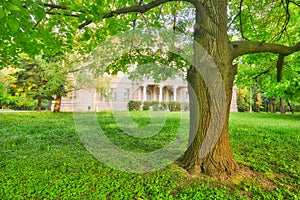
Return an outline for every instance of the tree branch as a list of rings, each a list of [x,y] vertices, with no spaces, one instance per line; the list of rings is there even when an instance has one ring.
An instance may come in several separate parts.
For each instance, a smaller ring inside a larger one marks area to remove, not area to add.
[[[238,18],[241,13],[239,11],[233,18],[229,24],[227,28],[228,30],[232,27],[231,26],[237,18],[237,16]]]
[[[137,6],[133,6],[121,8],[107,13],[101,14],[100,12],[98,15],[103,18],[102,19],[114,17],[114,16],[123,14],[132,13],[140,13],[142,14],[156,7],[165,3],[177,1],[179,0],[155,0],[149,3],[143,5],[143,0],[141,0]],[[43,6],[48,7],[54,9],[66,10],[73,11],[68,7],[55,4],[44,3]],[[81,29],[90,24],[94,21],[91,20],[87,20],[78,26],[79,29]],[[182,0],[190,3],[194,5],[195,6],[201,2],[198,0]],[[86,10],[83,10],[75,11],[74,9],[74,12],[88,13],[90,11]],[[53,14],[55,13],[50,13]],[[73,16],[76,17],[78,16]]]
[[[300,42],[299,42],[295,45],[290,47],[288,46],[278,44],[270,43],[259,42],[245,41],[235,41],[230,43],[232,51],[233,58],[235,58],[242,55],[254,53],[259,53],[268,52],[277,54],[281,54],[285,56],[286,56],[295,52],[300,51]]]
[[[65,14],[67,13],[64,14],[55,12],[47,11],[46,14],[53,15],[59,15],[73,17],[79,18],[79,15],[73,14]]]
[[[81,10],[75,11],[77,10],[72,10],[68,7],[67,6],[63,6],[55,4],[52,4],[44,3],[43,6],[48,7],[52,9],[67,10],[76,12],[87,13],[87,11],[85,10]]]
[[[257,81],[257,79],[261,76],[270,72],[271,67],[269,67],[269,68],[262,72],[261,72],[255,76],[252,78]]]
[[[54,8],[57,9],[65,10],[69,10],[70,9],[66,6],[62,6],[54,4],[43,3],[45,4],[42,4],[46,7],[48,7],[54,9]]]
[[[296,1],[291,1],[291,0],[288,2],[292,3],[297,6],[300,7],[300,4],[295,2]]]
[[[114,17],[114,16],[123,14],[132,13],[140,13],[142,14],[158,6],[168,2],[176,1],[178,0],[156,0],[154,1],[144,5],[132,6],[119,9],[106,13],[101,16],[103,19],[108,18]],[[92,20],[88,20],[77,27],[80,29],[92,23]],[[187,1],[189,0],[185,0]]]
[[[249,40],[249,39],[245,37],[243,28],[243,24],[242,20],[243,22],[242,17],[242,8],[243,0],[240,0],[239,9],[239,20],[240,24],[239,24],[241,35],[243,39]]]

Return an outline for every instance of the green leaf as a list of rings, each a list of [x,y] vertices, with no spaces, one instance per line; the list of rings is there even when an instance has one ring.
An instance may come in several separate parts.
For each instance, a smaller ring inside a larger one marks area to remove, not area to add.
[[[5,16],[5,15],[4,11],[2,7],[0,7],[0,19],[4,18]]]
[[[36,16],[38,20],[44,18],[46,15],[47,14],[43,11],[45,10],[39,9],[37,11],[36,9],[35,16]]]
[[[13,10],[18,11],[22,10],[16,5],[11,3],[9,3],[7,7],[8,10]]]
[[[83,36],[86,41],[88,41],[91,37],[91,35],[89,33],[85,32]]]
[[[12,32],[16,32],[19,28],[19,23],[16,19],[12,18],[8,19],[7,22],[9,27]]]
[[[81,21],[87,20],[86,19],[86,15],[84,14],[80,14],[78,19]]]

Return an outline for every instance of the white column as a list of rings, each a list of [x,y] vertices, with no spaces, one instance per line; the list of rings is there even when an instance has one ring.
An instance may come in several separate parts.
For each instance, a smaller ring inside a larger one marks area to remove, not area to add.
[[[233,86],[232,97],[230,109],[230,112],[238,112],[237,103],[237,87],[235,86]]]
[[[142,100],[141,95],[141,87],[139,87],[138,90],[138,99],[136,100],[141,101]]]
[[[146,93],[147,86],[145,85],[143,85],[143,101],[147,101],[147,91]]]
[[[173,88],[173,101],[177,101],[177,88],[179,87],[175,86]]]
[[[162,102],[163,96],[162,97],[163,88],[163,84],[160,84],[159,87],[159,102]]]

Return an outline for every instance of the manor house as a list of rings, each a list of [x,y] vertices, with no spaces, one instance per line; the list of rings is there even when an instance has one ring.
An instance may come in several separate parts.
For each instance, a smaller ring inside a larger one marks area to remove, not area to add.
[[[110,91],[110,95],[105,95],[102,89],[102,93],[93,88],[83,89],[74,91],[67,96],[62,98],[61,107],[61,111],[96,111],[96,112],[104,110],[127,110],[127,105],[129,100],[142,101],[153,101],[164,102],[177,101],[182,103],[190,101],[188,93],[187,84],[182,78],[178,77],[157,83],[152,79],[145,79],[142,81],[131,81],[127,75],[120,72],[114,76],[106,76],[109,80],[109,85],[106,91]],[[231,111],[237,111],[236,98],[236,91],[234,88],[231,109]]]

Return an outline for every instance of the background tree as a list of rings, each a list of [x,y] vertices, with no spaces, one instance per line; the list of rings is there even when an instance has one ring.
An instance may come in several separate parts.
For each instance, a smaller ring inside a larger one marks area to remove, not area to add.
[[[29,60],[24,60],[22,65],[20,66],[20,70],[16,72],[11,75],[16,79],[10,83],[9,92],[14,96],[21,96],[25,98],[28,98],[37,99],[38,103],[37,104],[37,111],[40,112],[41,110],[42,103],[42,99],[50,99],[53,97],[47,92],[47,88],[46,85],[48,81],[45,77],[44,75],[44,71],[41,66],[37,63],[37,61],[30,62]]]
[[[67,54],[57,58],[53,58],[46,60],[39,57],[37,58],[37,62],[39,66],[43,69],[43,75],[47,81],[45,88],[45,92],[55,98],[55,102],[53,110],[55,112],[60,112],[62,97],[73,91],[74,87],[74,78],[80,69],[80,60],[83,58],[79,55],[71,54]]]
[[[139,22],[139,26],[148,26],[165,27],[163,17],[165,13],[175,15],[174,8],[194,7],[194,25],[193,34],[194,40],[198,43],[211,55],[221,74],[226,92],[226,106],[218,109],[226,111],[226,118],[224,124],[214,124],[221,127],[221,134],[215,146],[202,146],[207,133],[212,114],[211,111],[214,106],[204,80],[197,71],[195,67],[189,67],[187,74],[187,78],[190,84],[190,89],[194,90],[196,98],[190,98],[191,112],[190,136],[194,139],[180,162],[183,167],[192,173],[205,173],[215,177],[224,178],[233,173],[238,167],[233,157],[229,141],[228,124],[231,96],[234,79],[237,72],[236,58],[247,54],[268,52],[278,55],[279,71],[282,67],[283,58],[300,50],[299,38],[287,40],[295,30],[299,30],[299,4],[295,1],[275,1],[268,3],[261,1],[254,2],[246,0],[237,1],[217,0],[190,0],[182,1],[166,0],[124,1],[120,0],[103,2],[89,0],[85,1],[34,1],[22,0],[17,2],[12,0],[1,4],[1,8],[4,12],[1,17],[4,25],[2,29],[8,29],[3,34],[5,39],[2,43],[14,57],[18,51],[29,51],[33,54],[40,49],[47,50],[45,57],[52,52],[58,53],[72,47],[75,42],[79,42],[73,48],[77,48],[81,40],[89,40],[85,44],[85,50],[92,49],[106,36],[130,29],[133,22]],[[201,66],[200,51],[195,44],[193,66]],[[26,49],[32,41],[36,42],[35,51]],[[202,147],[210,152],[206,155],[201,157]],[[4,59],[0,59],[2,63],[9,61],[5,53]],[[238,40],[234,41],[232,35],[238,35]],[[21,45],[22,41],[27,41],[27,44]],[[26,36],[30,38],[26,40],[21,37]]]
[[[299,63],[299,53],[294,54],[289,56],[285,59],[284,64],[282,70],[282,74],[277,74],[277,61],[275,56],[270,54],[253,55],[249,55],[243,58],[242,62],[239,66],[239,73],[236,80],[236,84],[240,87],[245,87],[250,88],[255,84],[259,90],[259,91],[263,93],[265,111],[277,111],[273,109],[272,110],[268,109],[270,103],[274,103],[273,99],[277,97],[279,103],[280,112],[284,113],[287,106],[291,106],[290,102],[294,103],[299,102],[299,90],[300,92],[299,83],[299,70],[300,72]],[[282,104],[286,101],[285,105]]]

